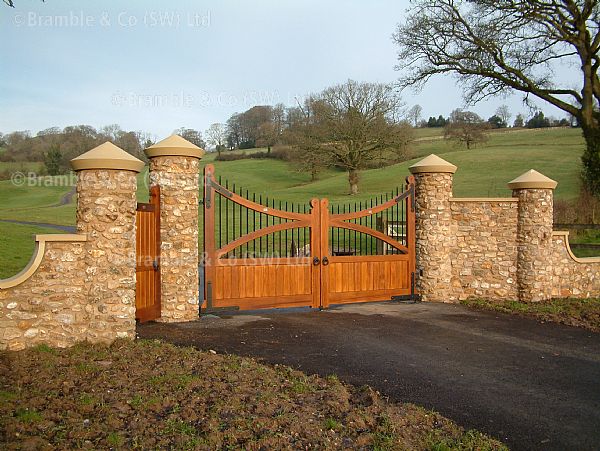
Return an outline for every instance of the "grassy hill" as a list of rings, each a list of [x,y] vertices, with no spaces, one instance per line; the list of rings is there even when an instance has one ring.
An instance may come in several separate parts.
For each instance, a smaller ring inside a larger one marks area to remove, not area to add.
[[[214,163],[218,174],[245,190],[280,200],[304,204],[314,197],[330,199],[331,203],[359,202],[401,186],[409,173],[408,167],[429,153],[435,153],[459,167],[455,175],[454,192],[455,197],[507,197],[511,194],[505,184],[532,167],[559,182],[555,194],[558,199],[575,199],[579,189],[580,157],[585,144],[578,129],[557,129],[504,131],[492,132],[488,143],[469,151],[461,149],[441,139],[441,129],[417,130],[417,140],[412,148],[412,160],[384,168],[368,170],[361,172],[360,195],[348,196],[347,173],[331,169],[321,174],[319,180],[311,182],[308,174],[298,172],[289,164],[283,161],[249,159],[226,162],[214,161],[215,154],[206,154],[202,164]],[[56,178],[35,186],[16,186],[9,181],[0,181],[0,219],[7,219],[65,225],[75,225],[75,203],[57,206],[72,187]],[[47,233],[30,226],[11,225],[0,230],[7,243],[0,248],[0,278],[12,275],[29,260],[33,248],[32,233]],[[147,198],[147,171],[138,176],[138,199],[142,201]]]
[[[584,144],[580,131],[573,129],[548,129],[490,133],[489,142],[477,148],[467,151],[443,140],[417,141],[412,152],[414,158],[403,163],[380,169],[365,170],[361,174],[361,195],[348,197],[347,173],[339,171],[328,171],[315,182],[310,182],[308,175],[295,172],[285,162],[266,160],[241,160],[229,162],[215,162],[216,172],[246,189],[263,194],[269,193],[279,199],[303,202],[312,197],[326,197],[335,202],[362,200],[387,191],[403,183],[405,176],[409,174],[408,167],[427,155],[435,153],[459,167],[455,176],[454,195],[458,197],[511,196],[506,183],[527,170],[533,168],[558,181],[559,185],[555,193],[558,198],[571,199],[577,196],[579,188],[580,158]],[[207,155],[203,162],[213,162],[214,155]]]

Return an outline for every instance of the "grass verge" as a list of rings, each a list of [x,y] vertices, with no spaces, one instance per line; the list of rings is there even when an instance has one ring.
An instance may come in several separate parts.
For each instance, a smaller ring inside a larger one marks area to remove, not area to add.
[[[543,322],[553,322],[583,328],[595,332],[600,332],[600,298],[590,298],[588,299],[553,299],[548,301],[531,303],[525,303],[517,301],[492,301],[477,299],[462,301],[463,305],[479,309],[496,311],[534,318]]]
[[[284,366],[265,366],[251,359],[200,352],[191,348],[181,348],[155,341],[116,341],[111,346],[83,344],[60,350],[43,346],[25,351],[0,353],[0,444],[7,449],[85,448],[96,449],[227,449],[231,448],[258,449],[463,449],[493,450],[506,449],[504,445],[476,431],[466,431],[437,413],[409,404],[392,404],[368,387],[358,388],[341,383],[336,377],[321,378],[307,375]]]

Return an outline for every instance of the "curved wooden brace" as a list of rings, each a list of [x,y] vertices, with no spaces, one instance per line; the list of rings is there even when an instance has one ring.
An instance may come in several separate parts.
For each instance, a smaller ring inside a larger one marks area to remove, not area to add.
[[[298,220],[304,220],[311,217],[310,213],[294,213],[281,210],[259,204],[248,200],[232,192],[232,196],[228,198],[234,202],[247,208],[261,213],[285,219]]]
[[[380,205],[364,210],[357,212],[348,213],[340,214],[332,214],[331,216],[333,220],[347,220],[356,219],[364,217],[373,215],[386,210],[394,206],[412,194],[412,186],[408,190],[399,195],[392,199]]]
[[[385,242],[404,253],[409,253],[408,248],[392,238],[380,232],[365,226],[357,224],[345,222],[338,220],[331,220],[329,224],[331,227],[335,227],[358,231],[359,232],[373,236]]]
[[[214,176],[214,167],[211,165],[207,165],[206,169],[207,171],[206,175],[207,181],[204,183],[210,183],[215,191],[215,194],[218,194],[236,203],[256,212],[285,219],[298,220],[303,220],[311,217],[310,213],[296,213],[280,210],[251,201],[229,190],[218,183]],[[314,207],[314,206],[311,201],[311,206]]]
[[[225,246],[217,250],[216,257],[218,259],[240,246],[263,236],[282,231],[297,228],[307,227],[311,225],[309,220],[300,220],[291,222],[278,224],[266,227],[247,234],[229,243]]]

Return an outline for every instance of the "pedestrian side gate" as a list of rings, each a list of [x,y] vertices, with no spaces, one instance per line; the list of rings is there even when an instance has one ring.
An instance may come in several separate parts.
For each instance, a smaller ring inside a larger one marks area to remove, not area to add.
[[[161,314],[160,259],[160,189],[157,185],[150,188],[150,203],[137,203],[136,221],[136,319],[143,322],[159,318]]]
[[[415,245],[414,179],[410,175],[404,188],[369,201],[340,205],[330,205],[327,199],[312,199],[307,205],[273,200],[255,195],[215,177],[214,165],[206,165],[204,176],[204,228],[205,310],[226,309],[251,309],[308,306],[315,308],[326,308],[332,304],[387,300],[400,297],[407,298],[414,297]]]

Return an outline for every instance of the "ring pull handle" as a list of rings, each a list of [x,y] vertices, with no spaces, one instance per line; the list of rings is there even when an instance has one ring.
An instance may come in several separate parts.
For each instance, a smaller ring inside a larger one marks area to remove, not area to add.
[[[329,263],[329,261],[327,257],[323,257],[323,258],[322,262],[323,266],[327,266]]]
[[[313,265],[315,266],[319,265],[320,261],[321,260],[317,257],[314,257],[313,260]]]

